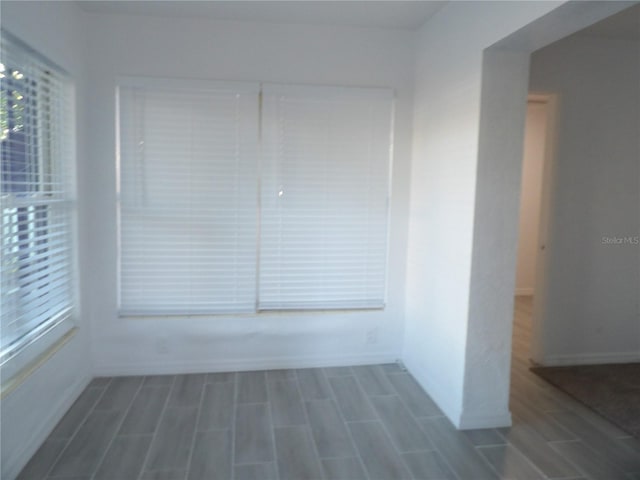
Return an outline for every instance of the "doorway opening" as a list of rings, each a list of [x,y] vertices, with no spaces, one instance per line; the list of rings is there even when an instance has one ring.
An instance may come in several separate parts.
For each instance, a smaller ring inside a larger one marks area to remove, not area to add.
[[[533,53],[529,74],[530,88],[561,92],[561,111],[555,124],[555,98],[551,95],[528,95],[523,153],[511,366],[510,411],[519,424],[541,422],[549,410],[568,410],[598,426],[616,441],[628,434],[639,436],[630,418],[639,418],[633,409],[637,402],[625,398],[627,378],[637,378],[640,354],[637,332],[637,293],[640,286],[640,272],[634,236],[608,232],[638,231],[637,207],[640,203],[639,162],[640,146],[637,142],[640,66],[638,62],[640,6],[635,5]],[[620,248],[613,250],[608,239],[617,235]],[[583,411],[566,393],[591,409]]]
[[[515,361],[535,362],[539,358],[538,337],[534,332],[542,319],[543,300],[546,283],[546,248],[552,203],[550,187],[553,181],[554,138],[557,98],[555,94],[529,93],[527,101],[521,184],[515,296],[513,352]]]

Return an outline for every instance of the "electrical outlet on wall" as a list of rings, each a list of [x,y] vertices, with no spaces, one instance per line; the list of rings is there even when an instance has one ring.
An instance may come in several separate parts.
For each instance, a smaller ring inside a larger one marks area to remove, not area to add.
[[[377,327],[367,329],[365,339],[365,343],[369,345],[377,344],[378,340],[378,331]]]

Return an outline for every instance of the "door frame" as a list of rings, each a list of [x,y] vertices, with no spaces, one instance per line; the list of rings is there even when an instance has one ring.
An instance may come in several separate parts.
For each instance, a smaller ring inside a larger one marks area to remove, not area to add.
[[[546,320],[546,301],[548,293],[548,281],[550,242],[553,225],[554,196],[556,181],[556,157],[558,141],[557,125],[559,102],[559,95],[554,93],[540,92],[531,92],[526,100],[545,104],[545,142],[543,158],[543,169],[541,183],[537,248],[535,262],[535,270],[532,319],[532,332],[530,350],[531,360],[536,364],[541,363],[544,356],[543,324]]]

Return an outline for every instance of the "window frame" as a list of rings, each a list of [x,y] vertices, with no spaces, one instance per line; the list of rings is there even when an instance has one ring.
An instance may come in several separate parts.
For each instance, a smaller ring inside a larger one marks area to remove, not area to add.
[[[33,229],[46,229],[50,226],[52,209],[63,218],[63,242],[69,249],[63,260],[66,270],[63,274],[68,284],[68,305],[51,314],[0,350],[0,382],[3,389],[32,365],[52,351],[76,328],[77,302],[77,250],[76,153],[75,87],[72,78],[68,72],[3,28],[0,32],[2,43],[2,52],[11,51],[10,57],[16,57],[29,63],[38,64],[38,73],[50,75],[49,79],[60,84],[43,99],[42,85],[38,86],[35,103],[35,123],[38,130],[35,141],[38,145],[37,159],[40,190],[32,202],[15,202],[16,195],[0,192],[1,209],[46,207],[47,213],[45,226],[36,226],[38,218],[27,222],[35,228],[28,228],[25,233],[33,235]],[[62,172],[62,199],[51,199],[51,192],[47,193],[44,177],[58,171]],[[55,117],[62,125],[54,125],[51,121],[53,103],[57,103]],[[41,77],[36,82],[44,82],[47,77]],[[60,94],[60,98],[50,96]]]

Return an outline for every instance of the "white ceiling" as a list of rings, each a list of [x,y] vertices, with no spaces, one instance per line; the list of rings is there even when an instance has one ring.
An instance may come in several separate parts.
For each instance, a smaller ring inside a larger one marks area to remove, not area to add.
[[[301,0],[295,1],[189,1],[100,1],[83,0],[77,2],[83,10],[96,13],[146,15],[169,17],[196,17],[223,20],[277,23],[321,24],[362,27],[415,30],[424,24],[447,1],[354,1],[350,0],[332,1]]]
[[[631,40],[640,41],[640,3],[638,5],[628,8],[578,32],[579,35],[585,35],[615,39]]]

